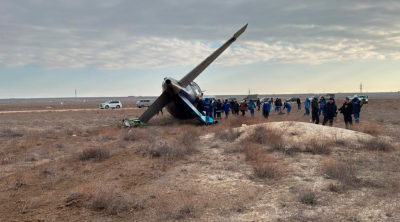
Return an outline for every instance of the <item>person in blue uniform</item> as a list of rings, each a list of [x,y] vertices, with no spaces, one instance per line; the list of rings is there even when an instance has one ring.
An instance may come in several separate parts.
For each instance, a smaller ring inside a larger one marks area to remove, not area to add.
[[[223,105],[222,106],[223,111],[224,109],[225,114],[225,118],[228,118],[230,109],[231,109],[231,104],[227,102],[229,101],[227,100],[226,99]]]
[[[287,109],[287,115],[289,115],[292,107],[291,107],[290,103],[286,102],[284,102],[284,105],[283,110]]]
[[[304,115],[308,115],[309,117],[310,113],[310,102],[309,98],[306,98],[305,102],[304,103],[305,107],[305,111],[306,111]]]
[[[211,113],[210,114],[211,107],[211,103],[210,103],[208,98],[206,98],[202,104],[202,110],[206,112],[206,124],[210,123],[209,122],[209,117]]]
[[[248,109],[250,110],[251,116],[254,116],[254,112],[256,105],[253,101],[254,100],[250,100],[249,104],[248,105]]]
[[[269,116],[269,114],[271,110],[271,105],[270,101],[265,101],[263,105],[263,115],[265,119],[266,117],[266,120]]]

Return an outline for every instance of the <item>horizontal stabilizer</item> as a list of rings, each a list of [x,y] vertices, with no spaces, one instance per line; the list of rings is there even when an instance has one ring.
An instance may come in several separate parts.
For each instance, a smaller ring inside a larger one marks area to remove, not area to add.
[[[183,96],[179,94],[178,94],[181,99],[183,100],[185,105],[187,109],[192,111],[192,115],[196,117],[199,121],[205,124],[207,124],[206,120],[206,116],[202,115],[199,110],[197,110],[189,100]],[[215,122],[214,121],[210,116],[208,122],[211,123]]]
[[[171,102],[171,100],[169,95],[165,90],[155,101],[138,119],[139,120],[142,122],[146,123],[163,108]]]

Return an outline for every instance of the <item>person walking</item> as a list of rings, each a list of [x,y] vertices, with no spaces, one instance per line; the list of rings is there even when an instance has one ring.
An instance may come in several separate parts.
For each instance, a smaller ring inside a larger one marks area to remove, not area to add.
[[[270,101],[265,101],[263,104],[263,114],[264,118],[268,119],[270,111],[271,111],[271,105]]]
[[[239,115],[240,106],[237,101],[235,101],[233,106],[234,114],[235,115],[239,116],[237,115]]]
[[[204,102],[202,104],[202,111],[203,109],[206,113],[206,125],[208,125],[209,121],[209,117],[211,114],[210,110],[211,106],[211,105],[208,98],[205,98]]]
[[[234,102],[233,98],[230,103],[233,116],[235,114],[234,109],[235,100]]]
[[[287,111],[287,115],[289,115],[292,107],[291,107],[290,103],[286,102],[285,101],[283,109],[284,111],[286,107]]]
[[[222,109],[223,104],[222,103],[220,99],[217,100],[216,111],[217,115],[217,119],[222,119],[221,115]]]
[[[322,125],[326,125],[326,124],[329,120],[329,126],[332,126],[333,124],[334,117],[336,117],[337,112],[337,108],[336,104],[333,103],[333,98],[329,98],[327,103],[324,108],[325,110],[324,109],[325,114]]]
[[[358,124],[359,122],[361,107],[363,106],[363,102],[359,100],[358,96],[356,95],[355,95],[351,102],[353,103],[354,111],[353,115],[354,115],[355,122]]]
[[[319,108],[318,115],[320,116],[322,112],[323,116],[325,116],[324,109],[324,108],[326,104],[326,98],[325,100],[324,96],[321,96],[319,103]]]
[[[298,110],[301,110],[301,101],[299,97],[297,97],[296,101],[298,106]]]
[[[272,101],[271,100],[268,100],[264,102],[269,102],[270,106],[270,111],[271,113],[274,109],[274,106]]]
[[[344,121],[345,123],[346,129],[353,129],[352,116],[354,109],[353,103],[350,102],[350,98],[348,97],[346,97],[345,101],[341,108],[339,109],[340,113],[342,113],[344,117]]]
[[[279,100],[279,98],[277,98],[274,103],[275,105],[275,112],[280,111]]]
[[[203,114],[202,105],[203,101],[201,97],[200,97],[198,98],[197,99],[197,107],[196,107],[201,114]]]
[[[318,101],[318,97],[319,96],[315,95],[311,103],[312,120],[313,123],[318,124],[319,124],[319,117],[318,113],[319,109]]]
[[[240,105],[240,110],[242,113],[242,115],[240,116],[244,117],[245,115],[245,113],[248,109],[248,105],[245,99]]]
[[[306,111],[304,115],[308,115],[309,117],[310,113],[310,102],[309,98],[306,98],[305,102],[304,103],[305,107],[305,111]]]
[[[260,111],[261,106],[261,102],[259,98],[258,98],[256,103],[258,108],[258,111]]]
[[[252,101],[254,100],[250,100],[249,104],[248,105],[248,109],[250,110],[251,116],[255,116],[254,115],[255,106],[256,106],[254,102]]]
[[[278,102],[278,108],[279,114],[282,114],[282,106],[283,106],[281,98],[277,98]]]
[[[222,107],[225,113],[225,118],[228,118],[231,107],[230,103],[228,103],[228,99],[227,101],[226,99]]]
[[[217,115],[217,100],[214,100],[212,104],[213,116],[214,119],[216,119]]]

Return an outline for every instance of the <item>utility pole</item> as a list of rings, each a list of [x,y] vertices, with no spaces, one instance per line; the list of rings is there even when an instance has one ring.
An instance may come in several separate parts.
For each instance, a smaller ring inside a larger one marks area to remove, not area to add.
[[[77,90],[75,88],[75,98],[77,101]]]
[[[251,91],[249,87],[249,96],[251,93]]]
[[[362,90],[363,86],[361,82],[360,84],[360,94],[362,94]]]

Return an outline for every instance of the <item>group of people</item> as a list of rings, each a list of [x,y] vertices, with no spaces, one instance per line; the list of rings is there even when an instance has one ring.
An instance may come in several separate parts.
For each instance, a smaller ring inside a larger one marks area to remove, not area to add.
[[[289,102],[284,102],[282,105],[282,101],[279,97],[275,100],[272,98],[267,101],[260,101],[260,99],[240,102],[240,104],[236,101],[232,101],[228,102],[228,100],[222,101],[220,99],[212,101],[206,98],[197,109],[201,112],[205,111],[207,123],[209,117],[213,117],[215,119],[221,119],[221,113],[225,112],[225,118],[227,118],[231,112],[234,115],[239,116],[240,111],[242,117],[246,116],[246,111],[250,111],[250,115],[253,116],[256,108],[259,112],[262,107],[263,117],[268,118],[271,111],[274,110],[280,114],[284,114],[281,111],[287,109],[287,115],[290,114],[292,107]],[[363,102],[359,99],[357,95],[352,98],[346,97],[345,101],[342,106],[338,109],[335,99],[331,97],[327,99],[323,96],[319,97],[317,95],[312,98],[306,98],[304,103],[305,111],[304,115],[312,115],[312,123],[319,124],[321,113],[323,117],[322,125],[328,124],[332,127],[334,118],[337,117],[338,111],[343,114],[346,128],[351,130],[353,127],[353,120],[352,116],[354,116],[356,123],[359,123],[360,113]],[[297,97],[296,102],[298,106],[298,110],[301,110],[301,100]]]
[[[232,101],[228,102],[228,100],[222,101],[219,99],[215,100],[211,100],[207,98],[199,104],[197,108],[201,113],[205,112],[206,118],[207,123],[210,116],[216,119],[221,119],[221,113],[224,112],[225,114],[225,118],[229,118],[228,117],[231,112],[234,115],[239,116],[239,112],[241,113],[240,116],[244,117],[247,111],[250,111],[250,115],[254,117],[255,110],[260,111],[262,107],[263,117],[268,118],[269,114],[274,108],[273,106],[275,105],[275,112],[282,114],[282,108],[287,110],[288,116],[292,108],[289,102],[284,102],[282,105],[282,100],[279,98],[277,98],[274,103],[273,97],[267,101],[261,101],[259,98],[255,101],[251,100],[248,102],[245,100],[239,104],[237,101]]]
[[[240,112],[238,110],[239,104],[234,104],[232,105],[226,100],[222,103],[220,99],[212,101],[207,98],[203,101],[204,102],[197,104],[200,105],[196,108],[202,113],[205,112],[206,118],[206,122],[209,122],[209,117],[213,117],[215,119],[222,119],[221,114],[223,111],[225,114],[225,118],[228,118],[229,114],[229,113],[232,109],[232,113],[236,113]]]
[[[252,116],[254,115],[254,111],[257,105],[254,101],[250,100],[249,104],[245,101],[239,104],[237,101],[234,101],[228,102],[228,100],[223,101],[223,103],[220,99],[214,100],[212,101],[207,98],[202,102],[201,107],[197,107],[200,112],[204,112],[206,113],[206,117],[212,117],[215,119],[221,119],[221,113],[224,112],[225,114],[225,118],[229,118],[228,117],[231,112],[234,116],[235,115],[239,116],[239,112],[241,112],[241,116],[245,116],[245,114],[249,109]]]
[[[332,127],[334,118],[337,117],[338,111],[343,114],[345,123],[346,129],[353,129],[353,123],[352,116],[354,116],[356,123],[359,123],[361,108],[363,105],[363,103],[356,94],[350,102],[350,97],[346,97],[344,103],[338,110],[335,99],[331,97],[326,100],[325,96],[321,96],[318,101],[318,97],[316,94],[312,99],[306,98],[305,103],[304,101],[306,113],[303,115],[309,115],[311,108],[312,122],[319,125],[321,113],[323,117],[322,125],[330,124],[328,125]]]

